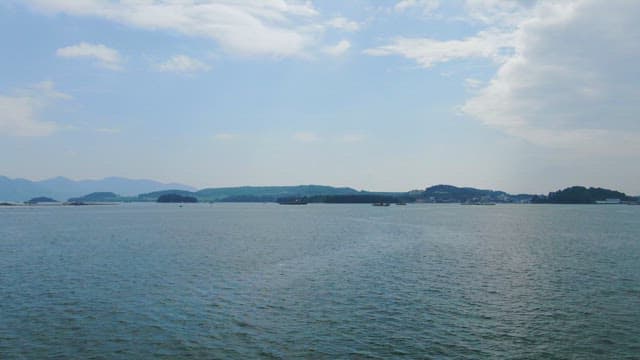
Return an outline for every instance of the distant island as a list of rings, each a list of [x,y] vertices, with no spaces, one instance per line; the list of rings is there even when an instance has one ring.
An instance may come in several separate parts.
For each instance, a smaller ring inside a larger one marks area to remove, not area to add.
[[[578,186],[574,186],[565,189],[550,193],[546,196],[538,195],[534,196],[531,200],[532,203],[566,204],[593,204],[600,203],[607,204],[624,203],[622,202],[632,203],[637,202],[638,198],[629,196],[621,192],[608,189]]]
[[[639,198],[628,196],[621,192],[599,188],[588,188],[576,186],[543,195],[519,194],[509,194],[503,191],[479,189],[468,187],[458,187],[450,185],[435,185],[422,190],[414,190],[406,192],[378,192],[360,191],[350,188],[339,188],[317,185],[253,187],[219,188],[204,189],[196,192],[174,190],[169,190],[139,195],[135,201],[156,201],[162,197],[168,195],[194,198],[201,202],[272,202],[285,203],[293,201],[302,201],[308,203],[355,204],[364,203],[538,203],[561,204],[594,204],[598,202],[605,202],[614,203],[616,198],[622,203],[632,203],[637,202]]]
[[[355,194],[353,195],[319,195],[308,197],[288,197],[278,198],[276,202],[285,204],[298,202],[313,203],[346,204],[361,204],[384,203],[395,203],[402,202],[400,196],[396,196],[372,194]]]
[[[39,197],[35,197],[25,202],[27,204],[31,204],[31,205],[35,204],[44,203],[57,203],[58,201],[48,197],[44,197],[43,196]]]
[[[157,202],[160,203],[196,203],[199,201],[194,197],[189,196],[185,196],[178,194],[165,194],[158,197]]]
[[[320,185],[270,186],[249,186],[210,188],[198,190],[177,186],[158,191],[144,192],[137,195],[122,195],[116,192],[106,191],[89,192],[83,196],[69,197],[65,204],[100,204],[130,202],[252,202],[270,203],[295,201],[309,203],[350,204],[379,203],[454,203],[477,204],[502,203],[565,204],[613,204],[617,203],[638,204],[639,198],[619,191],[593,187],[573,186],[545,194],[510,194],[504,191],[440,184],[421,189],[399,192],[378,192],[354,189],[349,187],[337,187]],[[99,181],[80,181],[74,182],[64,178],[56,178],[45,181],[33,182],[22,179],[11,179],[0,176],[0,201],[11,205],[44,203],[56,200],[50,193],[76,192],[88,187],[97,187],[104,189],[111,184],[117,189],[122,187],[124,183],[129,184],[129,189],[146,187],[151,189],[159,187],[161,183],[145,180],[133,180],[114,178],[109,178]],[[36,196],[26,196],[37,191]],[[50,186],[45,190],[44,185]]]
[[[102,202],[123,202],[124,198],[112,192],[95,192],[81,197],[77,197],[68,199],[68,203],[79,203]]]
[[[142,194],[138,195],[137,201],[155,201],[161,196],[167,194],[177,194],[183,196],[188,196],[197,198],[201,202],[276,202],[278,198],[295,197],[307,197],[323,195],[348,195],[361,194],[363,193],[351,188],[341,188],[319,185],[300,185],[296,186],[249,186],[217,188],[208,188],[197,191],[188,191],[173,189]]]
[[[152,180],[144,179],[131,179],[119,177],[108,177],[101,179],[75,180],[59,176],[43,180],[31,180],[20,178],[11,178],[0,175],[0,201],[9,202],[18,202],[22,203],[32,198],[39,197],[47,197],[60,200],[80,197],[86,194],[109,191],[128,197],[137,196],[138,194],[168,189],[172,189],[196,191],[194,187],[176,183],[164,183]]]

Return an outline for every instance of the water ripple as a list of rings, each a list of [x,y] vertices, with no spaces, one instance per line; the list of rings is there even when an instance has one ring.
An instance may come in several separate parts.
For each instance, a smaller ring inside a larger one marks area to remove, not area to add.
[[[355,205],[312,205],[294,208],[265,204],[184,205],[131,205],[111,207],[0,209],[0,359],[80,358],[97,359],[164,358],[265,358],[269,359],[314,358],[321,359],[456,358],[635,359],[640,351],[640,265],[640,207],[631,207],[618,211],[611,207],[567,206],[521,206],[465,207],[446,205],[420,205],[382,209]]]

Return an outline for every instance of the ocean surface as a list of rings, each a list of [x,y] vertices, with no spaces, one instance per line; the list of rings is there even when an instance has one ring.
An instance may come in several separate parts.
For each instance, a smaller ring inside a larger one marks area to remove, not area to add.
[[[112,206],[54,207],[0,207],[0,359],[245,359],[254,358],[277,359],[506,358],[515,359],[640,359],[640,206],[499,205],[495,206],[421,205],[374,207],[367,205],[333,205],[281,206],[273,204],[127,204]]]

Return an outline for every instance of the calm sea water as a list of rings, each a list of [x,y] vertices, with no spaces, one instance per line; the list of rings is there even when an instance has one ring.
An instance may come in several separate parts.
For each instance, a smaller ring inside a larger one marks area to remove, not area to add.
[[[191,205],[130,204],[114,206],[0,208],[0,359],[84,358],[107,359],[158,358],[235,359],[258,358],[484,358],[607,359],[640,358],[640,206],[581,206],[501,205],[496,206],[414,205],[384,208],[361,205],[282,206],[271,204],[203,204]]]

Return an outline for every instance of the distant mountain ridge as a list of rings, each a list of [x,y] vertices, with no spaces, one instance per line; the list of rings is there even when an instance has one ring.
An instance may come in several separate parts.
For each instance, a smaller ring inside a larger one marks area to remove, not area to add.
[[[135,196],[141,193],[146,193],[171,188],[180,190],[193,191],[197,189],[187,185],[172,183],[163,183],[156,181],[144,179],[131,179],[119,177],[109,177],[97,180],[73,180],[63,177],[58,177],[37,181],[33,181],[19,178],[13,179],[4,176],[0,176],[0,201],[26,201],[32,198],[43,196],[61,200],[76,197],[80,197],[90,193],[99,192],[113,192],[123,196]]]

